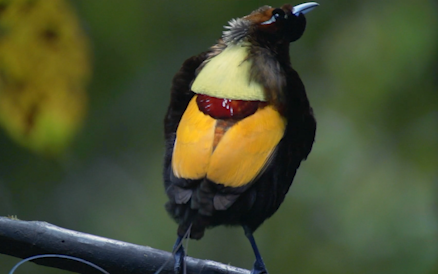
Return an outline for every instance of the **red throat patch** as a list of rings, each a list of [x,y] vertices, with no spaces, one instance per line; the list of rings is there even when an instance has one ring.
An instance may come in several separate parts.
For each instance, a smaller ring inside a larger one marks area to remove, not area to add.
[[[268,103],[260,101],[255,101],[235,100],[219,98],[201,94],[198,94],[196,101],[200,111],[216,119],[232,119],[239,120],[251,115],[255,113],[258,109],[266,106]]]

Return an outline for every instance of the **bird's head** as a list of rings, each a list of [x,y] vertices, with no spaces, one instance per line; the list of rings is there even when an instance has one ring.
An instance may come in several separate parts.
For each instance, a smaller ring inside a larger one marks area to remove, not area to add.
[[[294,6],[287,3],[280,8],[273,8],[269,6],[262,6],[248,15],[237,19],[232,19],[223,34],[223,40],[226,44],[242,42],[246,41],[266,46],[278,44],[288,44],[299,39],[304,32],[306,25],[306,20],[304,14],[315,8],[318,4],[314,2],[310,2]]]
[[[230,20],[229,24],[217,44],[211,47],[206,59],[197,69],[197,74],[191,86],[191,90],[196,93],[224,99],[268,102],[280,108],[284,99],[284,90],[291,74],[287,72],[291,70],[289,54],[289,43],[295,41],[301,37],[305,29],[306,21],[304,14],[319,5],[313,2],[293,6],[287,4],[279,8],[273,8],[269,6],[263,6],[244,17]]]

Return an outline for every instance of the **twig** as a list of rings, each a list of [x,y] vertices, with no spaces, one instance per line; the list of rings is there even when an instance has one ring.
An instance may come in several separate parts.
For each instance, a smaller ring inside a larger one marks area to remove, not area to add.
[[[57,254],[68,255],[84,259],[101,267],[112,274],[124,273],[137,274],[152,274],[170,257],[171,253],[146,246],[142,246],[61,228],[45,222],[35,221],[23,221],[4,217],[0,217],[0,253],[22,258],[40,254]],[[202,260],[188,257],[186,258],[188,274],[250,274],[248,270],[238,268],[207,260]],[[85,274],[101,274],[97,271],[88,266],[71,260],[51,258],[49,259],[40,259],[33,261],[38,264]],[[161,274],[173,274],[173,259],[162,271]]]

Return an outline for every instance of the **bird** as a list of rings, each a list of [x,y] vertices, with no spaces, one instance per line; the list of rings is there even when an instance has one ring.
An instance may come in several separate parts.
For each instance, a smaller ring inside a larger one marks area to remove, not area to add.
[[[182,240],[187,237],[198,240],[202,238],[206,229],[221,225],[241,226],[253,249],[255,260],[251,273],[256,274],[268,273],[253,236],[254,231],[268,218],[275,213],[285,198],[301,162],[308,157],[315,139],[316,121],[303,84],[298,74],[291,66],[289,46],[303,35],[306,25],[305,14],[320,4],[313,2],[309,2],[294,6],[287,4],[277,8],[265,5],[243,17],[230,20],[217,43],[207,50],[186,60],[173,78],[170,93],[170,101],[164,121],[165,150],[163,176],[165,189],[168,199],[165,209],[178,225],[176,242],[174,246],[174,273],[186,273],[185,256]]]

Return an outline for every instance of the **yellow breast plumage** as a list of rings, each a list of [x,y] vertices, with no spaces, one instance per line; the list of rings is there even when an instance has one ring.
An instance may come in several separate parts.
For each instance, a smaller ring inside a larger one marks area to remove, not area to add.
[[[235,45],[230,45],[219,54],[208,61],[196,77],[191,88],[193,92],[200,94],[204,94],[215,97],[237,100],[260,101],[267,101],[263,86],[250,78],[250,70],[252,63],[251,59],[248,59],[248,43],[239,43]]]

